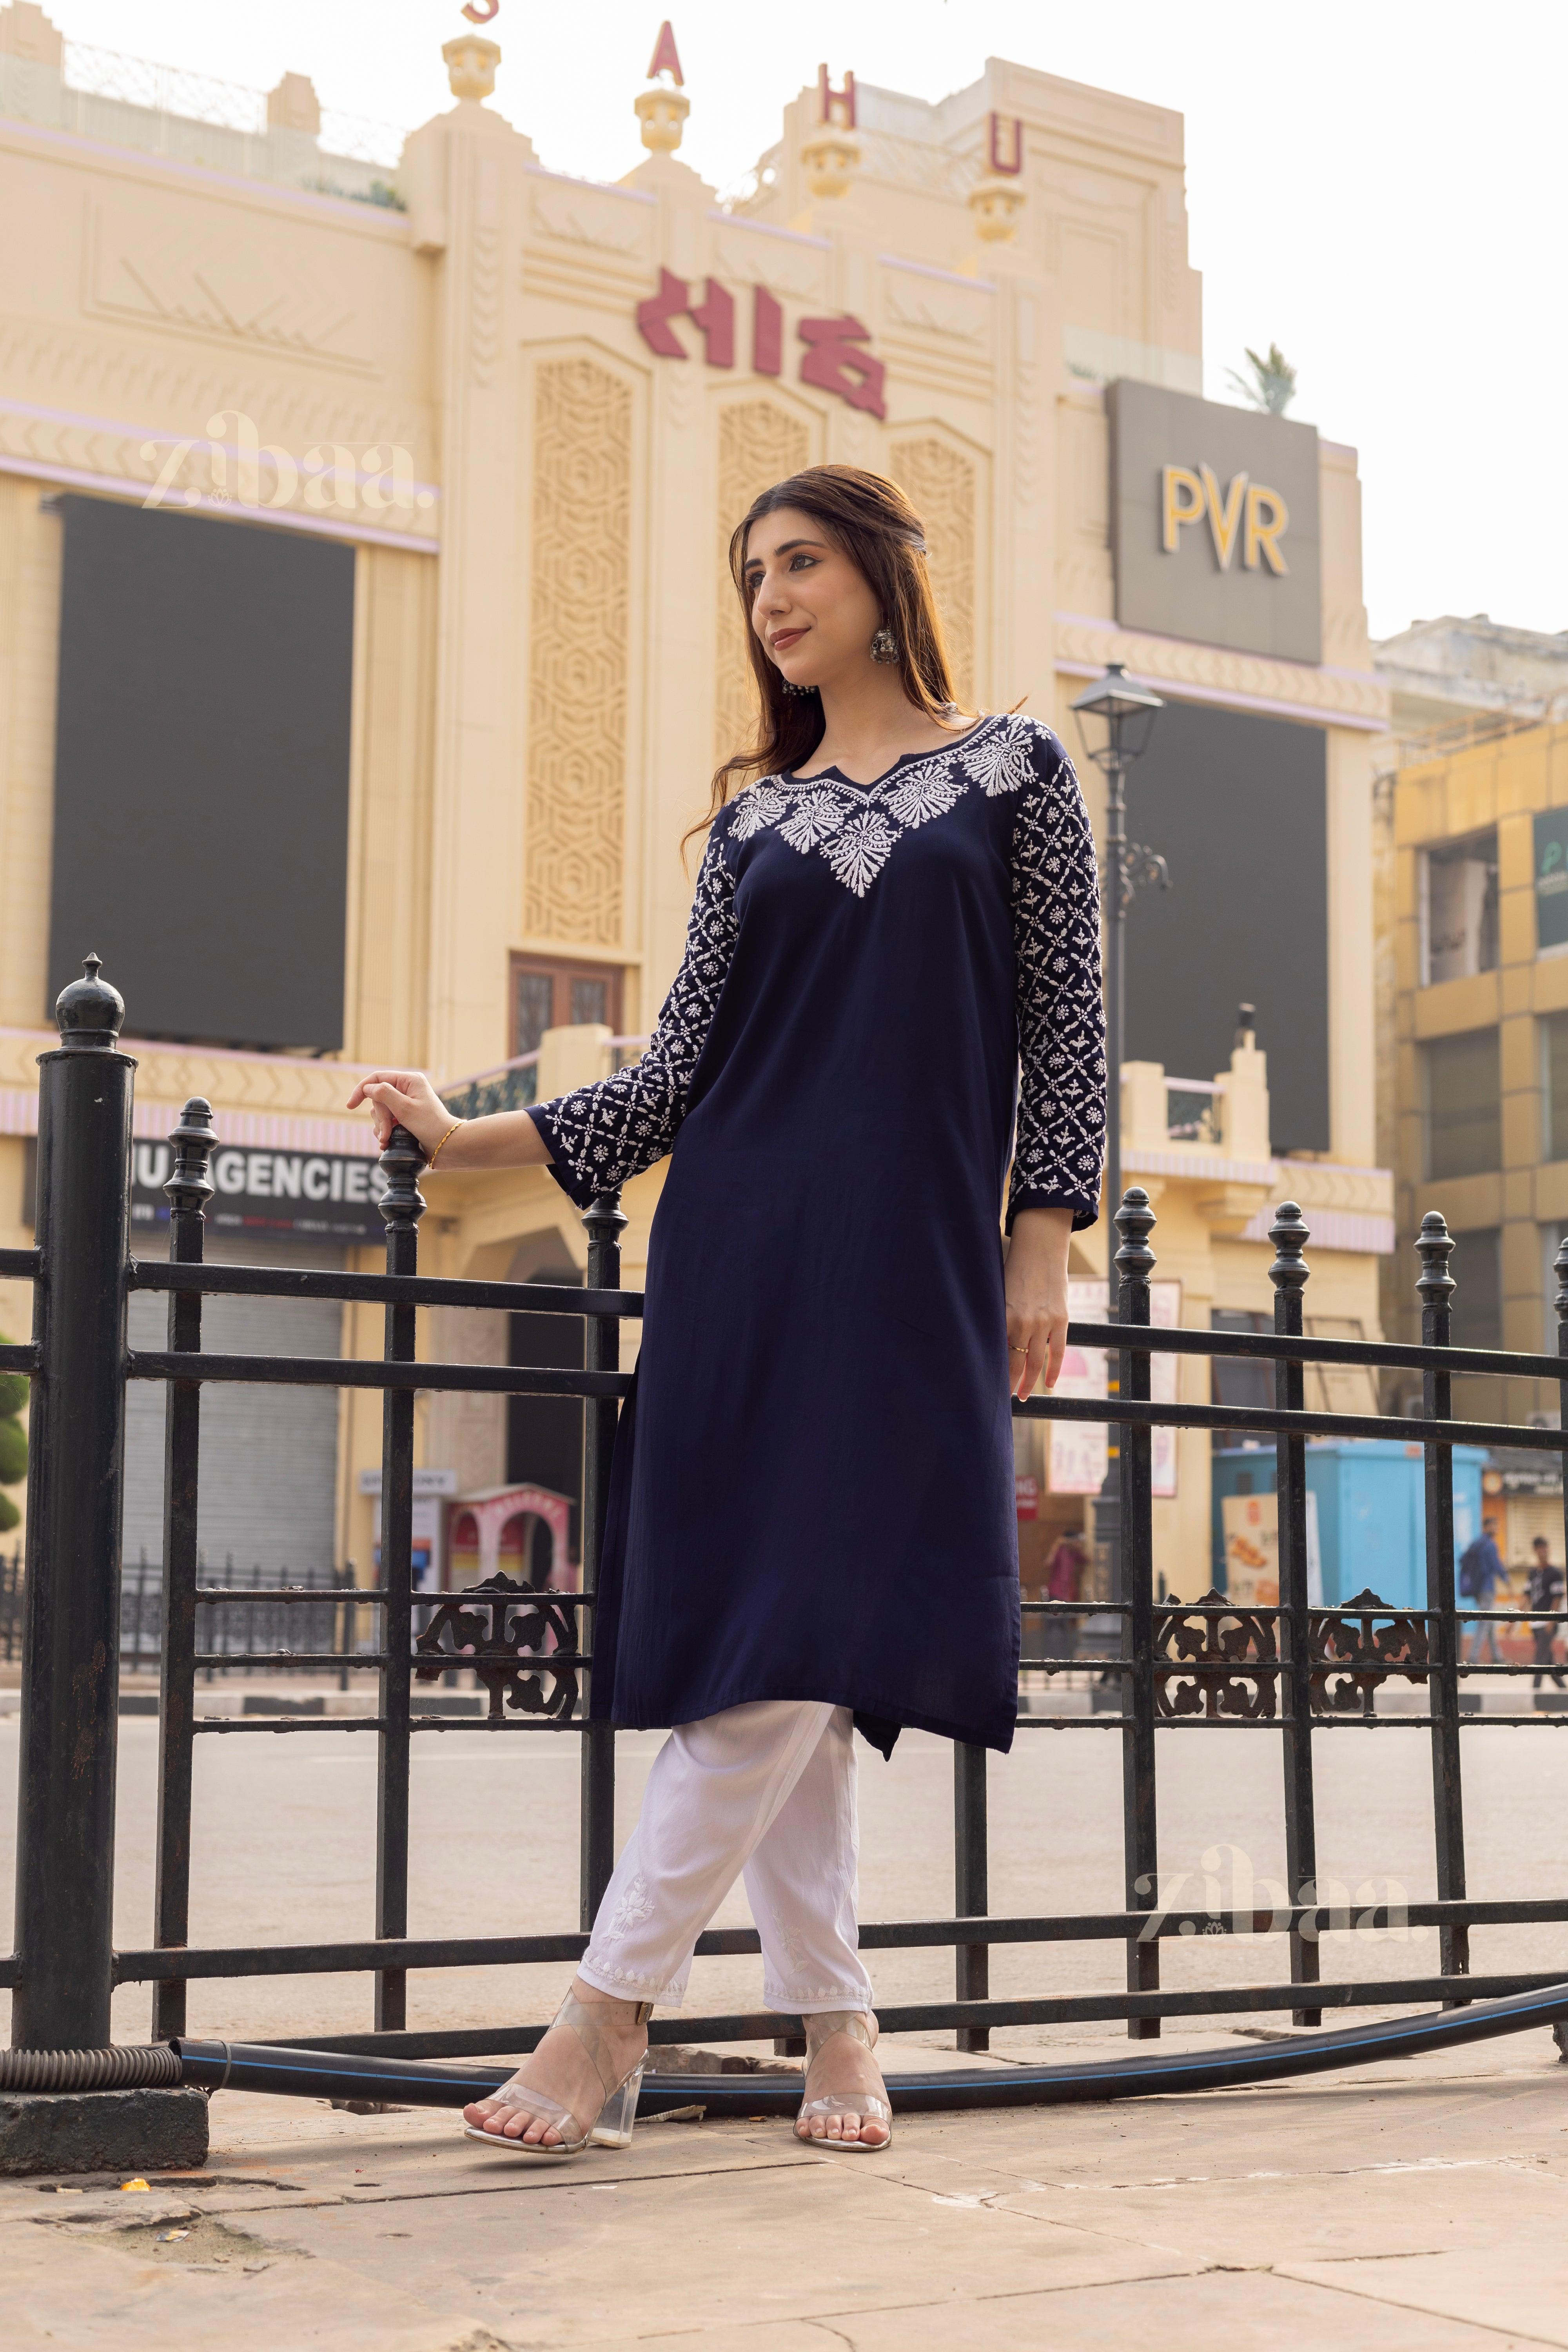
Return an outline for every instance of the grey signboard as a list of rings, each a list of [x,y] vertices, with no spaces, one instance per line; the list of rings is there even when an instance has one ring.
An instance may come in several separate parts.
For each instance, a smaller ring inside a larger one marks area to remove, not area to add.
[[[1560,949],[1568,944],[1568,809],[1555,808],[1536,814],[1533,820],[1538,951]]]
[[[1230,648],[1313,663],[1321,659],[1320,514],[1317,430],[1310,425],[1123,379],[1110,390],[1112,536],[1118,625]]]
[[[210,1162],[214,1194],[206,1211],[207,1228],[216,1234],[315,1242],[381,1240],[385,1229],[376,1205],[384,1185],[377,1162],[372,1158],[268,1148],[220,1145]],[[132,1209],[132,1232],[142,1239],[153,1229],[168,1227],[168,1204],[163,1189],[173,1171],[172,1149],[164,1142],[137,1141],[133,1147]]]

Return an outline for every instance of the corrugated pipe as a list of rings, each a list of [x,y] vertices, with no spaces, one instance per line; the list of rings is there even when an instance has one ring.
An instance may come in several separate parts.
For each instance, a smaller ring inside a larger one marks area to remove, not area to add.
[[[57,2093],[180,2085],[184,2079],[177,2047],[167,2042],[152,2045],[121,2045],[100,2050],[51,2051],[19,2049],[0,2052],[0,2092]]]

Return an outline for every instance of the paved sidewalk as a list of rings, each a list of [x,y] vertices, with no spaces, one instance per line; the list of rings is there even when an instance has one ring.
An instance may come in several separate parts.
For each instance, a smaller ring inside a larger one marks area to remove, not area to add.
[[[126,2193],[113,2184],[0,2183],[0,2252],[8,2347],[266,2352],[329,2346],[336,2352],[533,2352],[533,2347],[656,2345],[663,2352],[734,2342],[745,2352],[984,2352],[1004,2347],[1333,2347],[1335,2352],[1403,2352],[1568,2344],[1568,2068],[1543,2031],[1456,2053],[1287,2085],[1115,2105],[910,2117],[884,2158],[819,2155],[794,2143],[784,2124],[644,2124],[629,2151],[539,2168],[492,2156],[456,2136],[455,2117],[416,2110],[356,2118],[310,2103],[219,2095],[207,2170]],[[1052,2039],[1048,2058],[1119,2055],[1103,2039],[1075,2047]],[[1177,2048],[1226,2037],[1173,2034]]]

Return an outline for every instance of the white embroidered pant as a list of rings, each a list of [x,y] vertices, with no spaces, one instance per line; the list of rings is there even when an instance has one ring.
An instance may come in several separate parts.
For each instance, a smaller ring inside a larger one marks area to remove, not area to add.
[[[782,2011],[871,2009],[872,1989],[858,1950],[856,1771],[851,1711],[822,1703],[775,1701],[743,1705],[675,1729],[653,1762],[639,1818],[606,1889],[579,1974],[610,1996],[679,2006],[684,1998],[695,1942],[739,1874],[742,1876],[764,1958],[764,2005]]]

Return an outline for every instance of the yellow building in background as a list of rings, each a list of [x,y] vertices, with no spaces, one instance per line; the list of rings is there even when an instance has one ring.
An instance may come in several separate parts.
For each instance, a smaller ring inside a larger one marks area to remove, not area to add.
[[[373,1264],[365,1129],[342,1109],[356,1071],[384,1062],[542,1097],[636,1054],[679,958],[690,887],[678,844],[706,806],[710,772],[749,730],[749,694],[722,544],[754,492],[800,466],[833,458],[891,473],[921,509],[964,698],[1057,722],[1086,680],[1120,660],[1167,698],[1133,808],[1176,887],[1136,907],[1123,1165],[1156,1199],[1155,1250],[1184,1323],[1268,1312],[1272,1204],[1294,1196],[1313,1229],[1307,1328],[1373,1336],[1394,1201],[1374,1146],[1371,778],[1388,704],[1366,643],[1355,453],[1302,426],[1203,402],[1200,280],[1188,265],[1181,117],[1004,61],[939,105],[826,75],[795,97],[747,191],[725,202],[679,155],[689,97],[668,58],[637,101],[625,178],[602,185],[547,167],[493,93],[500,50],[467,33],[446,46],[454,104],[398,145],[325,118],[304,75],[211,121],[165,82],[69,43],[37,5],[0,7],[0,202],[10,223],[0,278],[0,1242],[26,1241],[36,1073],[55,988],[88,948],[125,993],[138,1072],[138,1247],[157,1247],[158,1147],[191,1092],[211,1099],[225,1151],[212,1251]],[[204,1541],[285,1561],[370,1555],[377,1403],[320,1394],[297,1423],[264,1400],[206,1450]],[[435,1273],[559,1278],[584,1265],[582,1227],[548,1175],[431,1177],[421,1262]],[[443,1397],[420,1402],[420,1459],[447,1495],[568,1483],[571,1424],[502,1399]],[[1191,1591],[1209,1577],[1208,1437],[1185,1432],[1156,1535],[1169,1582]],[[422,1318],[421,1350],[489,1361],[560,1361],[539,1318],[435,1312]],[[134,1423],[127,1545],[156,1543],[155,1429]],[[627,1188],[626,1279],[641,1281],[658,1170]],[[293,1309],[231,1344],[331,1348]],[[1078,1278],[1105,1277],[1104,1225],[1074,1247]],[[348,1308],[342,1343],[377,1350],[379,1318]],[[1080,1496],[1055,1494],[1027,1540],[1081,1514]],[[126,651],[153,599],[183,619]],[[235,762],[214,753],[229,695]],[[1182,1363],[1184,1394],[1209,1393],[1197,1360]]]
[[[1399,1243],[1384,1313],[1392,1336],[1419,1337],[1410,1246],[1425,1210],[1440,1209],[1457,1237],[1454,1333],[1458,1344],[1556,1351],[1553,1257],[1568,1228],[1568,723],[1521,724],[1499,718],[1446,730],[1454,747],[1423,755],[1414,744],[1388,784],[1380,927],[1392,948],[1384,1003],[1388,1140],[1396,1172]],[[1458,1382],[1457,1410],[1474,1419],[1558,1414],[1556,1384]],[[1510,1554],[1521,1563],[1540,1523],[1521,1513]],[[1561,1505],[1552,1539],[1561,1545]]]

